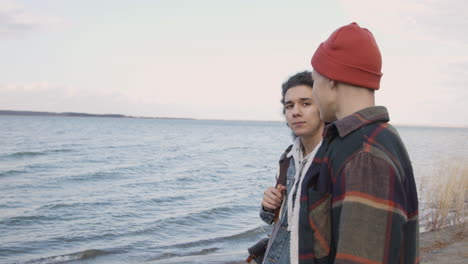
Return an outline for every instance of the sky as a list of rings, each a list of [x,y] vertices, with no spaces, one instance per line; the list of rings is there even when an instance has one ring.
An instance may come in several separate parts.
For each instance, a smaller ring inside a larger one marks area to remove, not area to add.
[[[384,1],[362,0],[345,1],[205,0],[190,1],[176,0],[79,0],[0,0],[0,109],[63,112],[107,113],[154,117],[183,117],[203,119],[248,120],[284,120],[281,103],[281,84],[290,76],[300,71],[311,70],[310,60],[318,45],[339,27],[354,22],[369,29],[374,35],[381,51],[383,61],[381,87],[376,93],[376,104],[387,106],[392,123],[404,125],[459,126],[468,127],[468,22],[468,2],[459,0],[400,0]]]

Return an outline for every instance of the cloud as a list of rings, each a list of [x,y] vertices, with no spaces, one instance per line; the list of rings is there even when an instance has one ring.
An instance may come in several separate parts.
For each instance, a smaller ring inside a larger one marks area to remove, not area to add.
[[[21,36],[27,33],[34,32],[38,30],[52,30],[59,29],[65,25],[64,20],[60,17],[38,14],[31,11],[22,6],[16,0],[0,0],[0,36]]]

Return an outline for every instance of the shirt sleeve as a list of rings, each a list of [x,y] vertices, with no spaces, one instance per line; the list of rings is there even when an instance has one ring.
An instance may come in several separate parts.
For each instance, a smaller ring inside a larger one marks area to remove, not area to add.
[[[339,195],[333,198],[332,221],[336,223],[333,230],[337,239],[335,264],[371,263],[399,263],[400,251],[402,247],[402,231],[407,220],[407,214],[404,208],[405,196],[401,182],[394,167],[387,160],[363,151],[358,153],[345,164],[335,183],[335,188],[339,189]]]
[[[266,223],[270,225],[273,223],[275,214],[274,215],[274,211],[263,208],[263,205],[260,210],[260,218]]]

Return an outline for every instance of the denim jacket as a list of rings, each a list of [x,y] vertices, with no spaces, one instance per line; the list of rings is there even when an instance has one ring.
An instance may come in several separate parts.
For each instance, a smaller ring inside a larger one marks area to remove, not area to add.
[[[314,157],[321,144],[320,142],[311,153],[304,157],[302,145],[300,138],[296,138],[293,145],[285,151],[286,156],[290,158],[288,168],[286,172],[286,194],[283,200],[279,220],[273,226],[267,249],[264,256],[263,263],[267,264],[273,263],[290,264],[292,259],[297,264],[299,250],[298,246],[299,218],[300,207],[297,195],[301,195],[301,191],[300,187],[304,176],[306,172],[311,165]],[[262,220],[271,225],[274,219],[274,212],[262,209],[260,211],[260,216]],[[291,250],[294,250],[293,254],[291,256]]]
[[[263,260],[263,264],[279,264],[277,263],[285,264],[290,263],[290,231],[288,231],[288,227],[287,200],[288,198],[286,194],[282,204],[281,214],[279,220],[273,227],[270,237],[267,249],[264,256]],[[287,179],[286,183],[287,187],[287,193],[290,193],[294,182],[294,177],[296,172],[295,167],[294,157],[290,159],[290,164],[287,171]],[[260,211],[260,216],[262,220],[268,224],[273,224],[274,216],[274,212],[270,210],[266,210],[262,207]]]

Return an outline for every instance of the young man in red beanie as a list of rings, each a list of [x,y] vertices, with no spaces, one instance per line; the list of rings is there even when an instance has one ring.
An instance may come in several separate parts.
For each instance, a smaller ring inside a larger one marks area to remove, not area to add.
[[[374,92],[380,88],[381,68],[381,56],[376,42],[371,32],[355,23],[351,23],[336,30],[327,40],[320,44],[312,58],[313,95],[319,107],[322,120],[331,123],[324,129],[324,142],[327,146],[327,151],[314,159],[315,164],[307,173],[302,186],[301,209],[299,223],[301,231],[299,235],[299,255],[300,263],[340,263],[344,264],[365,263],[398,263],[413,264],[419,262],[418,198],[411,163],[404,145],[394,127],[389,124],[389,115],[385,107],[374,105]]]

